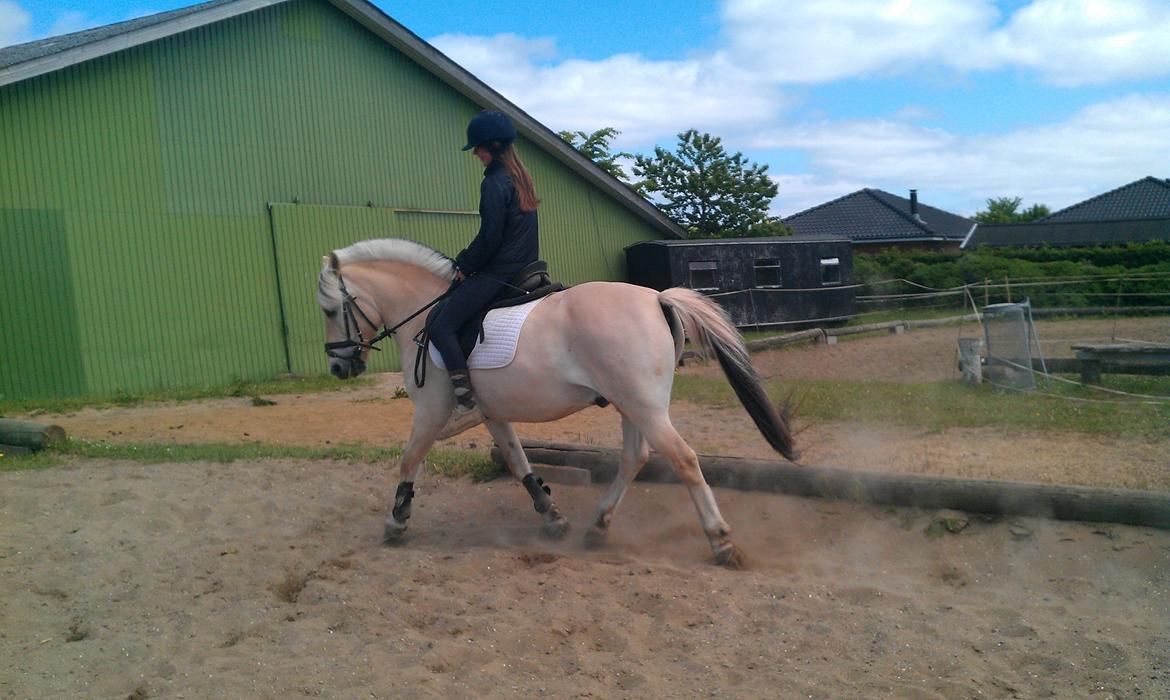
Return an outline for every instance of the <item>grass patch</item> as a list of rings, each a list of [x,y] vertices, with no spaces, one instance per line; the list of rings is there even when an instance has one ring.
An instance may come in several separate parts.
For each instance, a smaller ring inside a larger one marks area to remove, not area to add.
[[[355,463],[389,462],[398,460],[402,453],[401,447],[384,448],[361,445],[344,445],[326,448],[314,448],[253,443],[241,444],[216,444],[172,445],[152,443],[112,443],[69,440],[49,449],[28,455],[6,455],[0,458],[0,472],[51,468],[67,463],[70,457],[123,460],[149,464],[195,462],[231,463],[238,461],[286,459],[312,461],[334,460]],[[500,468],[483,452],[442,449],[432,449],[428,455],[427,461],[430,472],[450,477],[469,477],[476,481],[488,480],[499,474]]]
[[[903,382],[824,380],[768,381],[769,392],[775,399],[794,391],[794,401],[799,402],[799,418],[907,426],[930,430],[970,427],[990,427],[1039,431],[1068,431],[1111,436],[1134,436],[1146,438],[1170,438],[1170,403],[1155,405],[1139,403],[1094,403],[1074,400],[1082,398],[1101,399],[1110,396],[1088,389],[1058,384],[1046,390],[1057,397],[1035,394],[999,394],[986,387],[971,387],[957,381],[909,383]],[[709,406],[730,407],[739,406],[734,393],[723,377],[677,376],[673,398]]]
[[[85,408],[102,408],[120,406],[133,406],[156,402],[183,401],[237,397],[252,397],[254,404],[259,405],[266,401],[260,395],[271,395],[349,391],[371,385],[374,380],[369,377],[340,381],[328,374],[308,377],[284,377],[255,381],[238,380],[226,386],[149,391],[136,393],[118,392],[111,395],[37,399],[0,399],[0,417],[16,415],[35,415],[45,413],[69,413]]]

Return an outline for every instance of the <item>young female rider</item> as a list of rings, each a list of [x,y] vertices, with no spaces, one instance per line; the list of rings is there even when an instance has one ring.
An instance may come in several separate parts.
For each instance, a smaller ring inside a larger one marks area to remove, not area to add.
[[[538,258],[537,198],[531,177],[525,169],[514,146],[517,132],[510,119],[500,112],[486,110],[473,117],[467,128],[467,143],[462,150],[472,150],[485,167],[481,190],[479,210],[481,220],[478,235],[456,258],[456,286],[435,317],[430,328],[430,338],[441,355],[449,372],[456,398],[456,410],[463,414],[475,408],[475,400],[466,362],[455,335],[462,325],[496,298],[515,274]]]

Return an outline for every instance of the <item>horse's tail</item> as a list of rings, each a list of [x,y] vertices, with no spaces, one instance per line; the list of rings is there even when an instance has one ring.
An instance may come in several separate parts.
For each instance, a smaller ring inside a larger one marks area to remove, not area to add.
[[[681,323],[686,335],[699,350],[708,356],[713,354],[717,359],[737,396],[769,444],[786,458],[794,461],[799,459],[789,421],[789,409],[787,403],[778,410],[768,397],[762,382],[753,365],[743,339],[721,307],[707,297],[687,288],[675,287],[661,292],[657,298],[667,312],[673,331]],[[676,335],[676,347],[681,347],[681,339]]]

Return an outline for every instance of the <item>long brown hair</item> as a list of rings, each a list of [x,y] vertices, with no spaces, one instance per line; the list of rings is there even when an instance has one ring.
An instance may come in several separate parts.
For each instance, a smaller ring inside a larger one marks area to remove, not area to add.
[[[540,201],[537,196],[532,178],[523,165],[517,150],[513,144],[509,144],[501,150],[493,150],[493,158],[499,158],[506,168],[517,191],[521,211],[527,213],[535,211]]]

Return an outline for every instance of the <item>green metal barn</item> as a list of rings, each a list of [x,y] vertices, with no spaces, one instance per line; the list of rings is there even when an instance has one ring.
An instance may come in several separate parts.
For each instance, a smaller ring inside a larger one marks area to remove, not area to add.
[[[325,371],[322,318],[313,298],[322,255],[359,239],[388,236],[409,237],[454,256],[475,235],[481,166],[460,149],[467,120],[483,107],[510,113],[522,134],[518,146],[541,194],[542,253],[558,278],[568,283],[625,277],[624,247],[639,241],[683,236],[668,219],[499,94],[370,4],[361,0],[216,0],[188,8],[0,50],[0,397],[19,398],[96,394],[184,386],[207,386],[286,373],[315,374]],[[398,367],[392,350],[375,358],[375,370]]]

